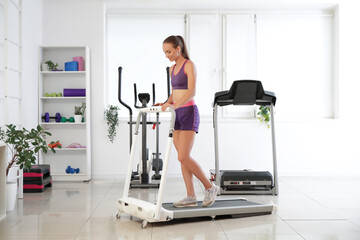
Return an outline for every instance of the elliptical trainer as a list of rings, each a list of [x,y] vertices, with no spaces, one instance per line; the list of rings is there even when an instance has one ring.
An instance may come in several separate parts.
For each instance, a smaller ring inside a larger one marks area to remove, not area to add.
[[[159,181],[156,183],[150,183],[149,174],[150,169],[148,165],[149,157],[149,151],[147,147],[147,125],[153,125],[156,129],[156,152],[152,154],[152,161],[151,159],[152,170],[156,173],[152,176],[152,180],[160,180],[161,176],[160,172],[162,169],[163,162],[160,158],[161,153],[159,153],[159,127],[160,123],[159,118],[159,113],[156,114],[156,122],[147,121],[147,113],[142,114],[142,146],[141,167],[141,171],[138,164],[137,170],[132,172],[130,188],[159,188]],[[130,151],[132,144],[132,131],[133,125],[137,123],[132,120],[132,109],[126,103],[121,100],[121,79],[122,67],[118,67],[119,78],[119,82],[118,99],[120,103],[129,110],[129,122],[128,122],[130,130],[129,132],[130,136]],[[136,84],[134,82],[134,107],[138,109],[146,107],[150,100],[150,93],[141,93],[137,94]],[[170,89],[169,68],[166,69],[167,73],[168,97],[170,96]],[[152,99],[154,105],[155,103],[155,85],[153,82],[152,86],[153,94]],[[141,104],[137,106],[138,98]]]

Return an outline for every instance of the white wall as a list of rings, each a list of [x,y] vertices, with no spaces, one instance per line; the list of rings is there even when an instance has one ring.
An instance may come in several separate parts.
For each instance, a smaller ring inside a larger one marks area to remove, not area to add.
[[[22,1],[22,69],[23,73],[22,86],[22,112],[21,116],[24,127],[28,129],[34,127],[38,124],[37,120],[38,106],[38,71],[39,67],[37,63],[38,55],[38,46],[42,44],[43,33],[42,20],[42,0],[34,0],[30,1]]]
[[[125,175],[128,158],[129,147],[128,124],[123,120],[118,128],[118,137],[112,145],[107,139],[107,127],[103,116],[104,106],[104,65],[105,57],[103,36],[104,32],[104,2],[109,3],[108,7],[115,7],[122,10],[129,9],[201,9],[206,4],[206,9],[216,9],[220,7],[228,9],[266,8],[270,9],[280,5],[284,8],[308,8],[310,4],[322,8],[333,6],[335,1],[292,1],[297,4],[278,5],[285,1],[273,1],[274,4],[264,4],[270,1],[229,1],[214,0],[210,1],[198,0],[173,1],[159,0],[155,1],[135,0],[112,1],[90,0],[45,0],[43,4],[43,45],[88,45],[91,50],[91,83],[92,93],[91,97],[92,131],[92,171],[94,177],[121,177]],[[279,175],[355,175],[360,173],[360,158],[357,151],[360,128],[357,120],[360,116],[360,111],[356,110],[354,104],[357,99],[357,92],[360,87],[360,74],[355,57],[360,56],[360,37],[358,31],[349,27],[360,21],[360,16],[356,11],[360,4],[350,0],[344,0],[339,7],[341,36],[339,40],[340,48],[340,68],[338,85],[339,93],[339,119],[333,120],[310,120],[306,121],[286,120],[276,120],[276,129]],[[239,122],[220,122],[221,133],[220,137],[221,165],[225,168],[271,168],[270,141],[270,131],[258,125],[258,121],[243,121]],[[212,121],[206,120],[201,123],[200,132],[197,137],[193,152],[193,156],[197,159],[206,171],[213,166],[214,157]],[[180,175],[180,170],[173,147],[171,163],[169,169],[169,174]],[[161,152],[164,152],[167,123],[161,123]],[[150,136],[154,133],[149,128]],[[267,89],[275,92],[277,89]],[[36,119],[35,113],[31,116]],[[307,93],[303,93],[304,99]],[[150,147],[155,144],[151,142]]]

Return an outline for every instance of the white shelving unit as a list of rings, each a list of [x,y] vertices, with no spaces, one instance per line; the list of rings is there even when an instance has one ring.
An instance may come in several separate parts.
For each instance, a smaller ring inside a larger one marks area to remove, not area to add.
[[[3,174],[0,174],[0,222],[6,215],[6,196],[7,198],[6,191],[6,176],[5,176],[7,161],[5,151],[6,153],[6,145],[0,141],[0,172]]]
[[[88,47],[84,46],[40,46],[39,51],[39,123],[48,131],[53,135],[47,138],[48,142],[59,140],[63,147],[62,149],[56,149],[56,153],[49,152],[45,154],[40,153],[40,163],[46,164],[50,164],[52,177],[54,181],[89,181],[91,178],[91,149],[90,88],[90,51]],[[42,71],[41,64],[49,60],[58,64],[58,69],[65,70],[65,62],[70,62],[75,56],[82,56],[84,60],[84,71]],[[82,102],[86,102],[86,114],[83,122],[79,123],[68,122],[57,122],[53,119],[46,123],[42,118],[47,111],[51,117],[60,112],[61,116],[67,119],[74,116],[74,106],[81,106]],[[86,97],[45,97],[45,93],[63,93],[64,88],[86,88]],[[68,166],[81,169],[78,174],[67,174],[65,171]],[[73,143],[78,143],[87,148],[66,148]]]

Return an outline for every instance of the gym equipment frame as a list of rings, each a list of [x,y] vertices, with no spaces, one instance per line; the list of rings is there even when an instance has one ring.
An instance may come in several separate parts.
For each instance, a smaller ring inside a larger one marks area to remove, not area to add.
[[[124,188],[123,197],[117,200],[118,213],[115,217],[120,218],[122,213],[126,213],[132,216],[142,219],[142,228],[146,227],[148,222],[162,222],[169,221],[173,219],[203,217],[210,216],[208,217],[214,218],[220,215],[230,215],[238,217],[252,216],[268,214],[271,214],[273,210],[273,205],[254,203],[242,198],[238,199],[224,199],[218,200],[210,207],[202,207],[200,202],[200,206],[196,207],[180,208],[175,208],[172,203],[162,203],[166,180],[171,147],[173,139],[174,125],[176,115],[174,109],[170,107],[165,110],[171,113],[170,127],[167,142],[162,176],[160,181],[160,185],[156,204],[145,201],[136,198],[128,197],[132,171],[132,163],[134,159],[134,153],[136,146],[136,140],[139,133],[139,127],[142,113],[162,113],[161,106],[140,109],[137,119],[127,172]]]
[[[276,101],[276,95],[272,92],[264,91],[261,81],[251,80],[238,80],[234,81],[229,91],[223,91],[215,93],[213,109],[213,123],[215,143],[215,172],[213,172],[212,180],[220,187],[219,195],[224,194],[264,194],[278,195],[278,184],[277,167],[274,120],[274,108]],[[270,122],[272,146],[273,170],[273,175],[267,171],[228,170],[219,170],[218,125],[218,107],[228,106],[226,105],[251,105],[270,106]]]
[[[132,171],[132,180],[129,187],[132,188],[159,188],[159,184],[158,181],[161,177],[160,170],[161,172],[162,160],[160,159],[159,146],[158,148],[159,140],[159,128],[160,122],[158,112],[155,122],[146,121],[147,113],[143,111],[142,116],[142,144],[141,169],[138,167],[137,171]],[[152,166],[155,173],[152,178],[155,181],[151,183],[149,177],[149,172],[152,169],[148,169],[147,161],[149,161],[151,156],[149,156],[147,146],[147,125],[156,125],[156,152],[152,154],[155,156],[152,160]],[[128,109],[129,113],[129,122],[130,148],[130,152],[132,147],[132,135],[133,126],[137,123],[132,120],[133,113],[131,107],[126,104],[121,98],[121,91],[122,83],[121,79],[122,71],[122,67],[118,67],[118,102]],[[134,107],[137,109],[141,109],[147,107],[147,104],[150,100],[150,94],[146,93],[141,93],[137,94],[136,84],[134,82]],[[153,105],[155,102],[155,84],[152,85],[153,95]],[[137,95],[142,105],[140,106],[137,105]]]

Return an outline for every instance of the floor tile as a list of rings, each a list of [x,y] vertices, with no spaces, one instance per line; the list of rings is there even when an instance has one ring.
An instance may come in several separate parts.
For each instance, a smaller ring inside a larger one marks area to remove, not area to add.
[[[67,213],[45,213],[38,216],[29,216],[11,229],[11,230],[5,234],[12,236],[17,235],[21,236],[28,235],[64,235],[64,234],[74,236],[79,232],[81,228],[87,220],[87,216],[75,213],[71,214]]]
[[[220,222],[223,229],[226,234],[259,234],[259,235],[263,234],[267,235],[280,234],[297,234],[286,222],[282,221],[246,221],[235,219],[229,219],[227,220],[221,220]]]
[[[7,217],[0,222],[0,240],[62,240],[75,239],[80,240],[91,239],[95,240],[114,239],[138,239],[143,240],[188,239],[231,240],[235,239],[248,240],[302,240],[360,240],[360,191],[358,187],[360,183],[360,178],[350,178],[318,177],[281,177],[278,196],[266,195],[227,195],[217,196],[218,199],[237,198],[245,198],[250,201],[275,205],[273,214],[253,217],[239,218],[218,218],[214,220],[204,218],[176,220],[160,223],[149,223],[145,229],[141,228],[141,220],[123,213],[120,219],[116,218],[117,210],[116,201],[123,196],[124,179],[95,179],[89,182],[54,182],[52,188],[48,188],[42,193],[30,193],[24,194],[24,199],[18,200],[15,210],[7,213]],[[186,191],[182,178],[173,178],[169,177],[167,182],[164,194],[164,201],[172,202],[186,196]],[[158,194],[158,189],[130,189],[129,196],[152,202],[156,201]],[[202,200],[204,192],[203,186],[198,180],[194,179],[195,190],[198,200]]]
[[[92,239],[92,236],[102,236],[102,239],[139,239],[144,240],[151,239],[152,228],[150,226],[144,229],[141,228],[141,220],[127,216],[123,216],[119,219],[110,215],[109,217],[91,217],[86,223],[80,231],[76,239]]]
[[[295,231],[301,235],[308,234],[325,234],[350,233],[359,234],[360,237],[360,227],[354,224],[347,220],[321,220],[309,221],[305,221],[299,220],[301,221],[287,221],[287,222]]]
[[[245,240],[289,240],[303,240],[303,238],[297,234],[278,234],[274,233],[276,234],[240,234],[242,235],[236,234],[227,234],[227,236],[228,240],[240,240],[238,239]]]
[[[194,240],[228,240],[228,238],[224,233],[222,234],[208,234],[204,233],[194,234],[188,234],[185,232],[183,233],[179,233],[175,235],[171,234],[172,233],[167,234],[163,234],[153,235],[152,239],[161,240],[166,240],[170,239],[175,240],[185,240],[189,239]],[[236,239],[239,239],[239,235],[238,238]]]
[[[360,238],[360,234],[356,233],[334,233],[330,234],[305,234],[301,236],[306,240],[359,240]]]

